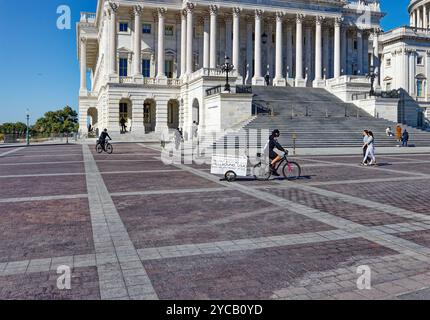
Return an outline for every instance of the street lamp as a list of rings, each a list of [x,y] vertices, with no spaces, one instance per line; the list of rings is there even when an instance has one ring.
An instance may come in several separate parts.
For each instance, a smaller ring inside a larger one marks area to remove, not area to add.
[[[26,116],[27,123],[26,132],[26,145],[29,146],[30,144],[29,127],[29,123],[30,113],[28,108],[27,107]]]
[[[230,59],[228,56],[225,56],[225,62],[221,67],[221,69],[224,74],[225,71],[226,75],[226,82],[225,86],[224,91],[231,92],[230,84],[229,83],[229,72],[231,72],[234,68],[235,67],[231,64]]]
[[[378,75],[378,74],[377,70],[375,73],[375,69],[373,65],[371,65],[369,69],[369,73],[366,76],[366,78],[370,79],[371,83],[370,97],[375,95],[374,84],[375,80]]]

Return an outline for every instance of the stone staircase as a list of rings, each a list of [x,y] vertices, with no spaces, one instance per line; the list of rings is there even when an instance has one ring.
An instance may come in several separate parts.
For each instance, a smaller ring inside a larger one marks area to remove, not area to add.
[[[352,104],[344,102],[324,89],[316,88],[270,87],[253,87],[254,97],[253,102],[270,110],[271,114],[259,115],[237,132],[230,133],[211,145],[220,148],[239,148],[239,141],[247,141],[246,146],[250,148],[262,148],[267,140],[267,136],[261,137],[259,131],[264,129],[270,131],[278,128],[281,132],[280,143],[289,148],[293,147],[293,135],[296,135],[296,148],[351,147],[361,146],[363,129],[372,130],[375,136],[376,146],[383,147],[394,147],[398,145],[395,138],[386,136],[385,129],[390,126],[394,132],[396,124],[387,120],[375,118]],[[408,130],[410,135],[409,144],[419,147],[430,147],[430,133],[412,127],[402,126]],[[257,130],[257,139],[248,142],[248,130]]]

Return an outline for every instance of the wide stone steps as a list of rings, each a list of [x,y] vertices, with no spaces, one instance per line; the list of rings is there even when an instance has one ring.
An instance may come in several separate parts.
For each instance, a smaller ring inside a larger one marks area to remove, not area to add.
[[[270,87],[253,87],[254,97],[254,102],[272,110],[275,115],[260,115],[237,132],[228,134],[214,143],[209,140],[202,142],[206,147],[229,148],[241,148],[240,141],[248,148],[262,147],[266,143],[268,136],[267,132],[277,129],[281,131],[280,143],[287,147],[291,148],[293,144],[293,133],[297,138],[295,142],[296,147],[310,148],[317,147],[356,147],[362,145],[362,133],[365,128],[374,132],[375,138],[375,145],[381,147],[393,147],[399,145],[394,137],[387,137],[385,131],[388,126],[394,131],[397,124],[384,119],[375,118],[365,112],[354,105],[344,102],[324,89],[314,88]],[[401,127],[408,130],[410,135],[410,145],[423,146],[430,146],[430,133],[406,126]],[[248,132],[257,133],[257,137],[252,137],[252,141],[248,141]],[[266,130],[265,136],[261,139],[260,130]]]

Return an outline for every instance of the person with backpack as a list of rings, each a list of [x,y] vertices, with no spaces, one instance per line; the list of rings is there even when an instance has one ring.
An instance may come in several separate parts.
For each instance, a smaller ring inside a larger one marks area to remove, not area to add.
[[[280,131],[276,128],[269,137],[269,139],[266,145],[265,149],[268,149],[269,153],[270,165],[270,169],[272,173],[272,175],[276,176],[280,176],[276,171],[276,164],[280,161],[285,157],[287,151],[282,147],[278,141],[278,139],[280,136]]]

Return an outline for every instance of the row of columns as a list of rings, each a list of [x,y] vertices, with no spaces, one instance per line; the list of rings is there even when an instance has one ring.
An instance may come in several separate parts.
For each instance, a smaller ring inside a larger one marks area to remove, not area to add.
[[[430,18],[430,11],[426,4],[422,5],[423,6],[418,7],[410,13],[410,25],[411,27],[428,29],[429,28]]]
[[[181,15],[181,77],[187,76],[193,72],[193,27],[194,19],[193,15],[195,7],[193,3],[187,3]],[[255,33],[254,50],[254,70],[249,70],[250,74],[254,73],[253,84],[258,85],[264,84],[264,77],[262,69],[262,27],[263,11],[258,9],[255,12],[254,31],[251,21],[247,26],[247,60],[252,62],[252,57],[248,55],[252,50],[252,33]],[[218,5],[209,5],[210,16],[203,19],[204,26],[203,47],[203,68],[217,68],[216,62],[218,38],[217,29],[217,20],[219,9]],[[322,24],[325,18],[321,16],[315,16],[315,82],[323,79],[322,69],[329,65],[329,47],[323,44],[323,40],[329,39],[330,35],[328,27],[322,33]],[[108,50],[108,74],[113,75],[117,74],[116,57],[116,30],[118,6],[111,2],[106,2],[106,14],[108,18],[109,37]],[[284,73],[283,30],[284,12],[276,12],[276,40],[274,85],[285,85],[286,79]],[[303,58],[303,23],[305,16],[301,14],[296,14],[296,67],[295,74],[296,85],[300,85],[304,80]],[[341,50],[346,51],[346,36],[342,36],[341,31],[342,18],[337,16],[334,20],[334,46],[333,59],[334,65],[333,69],[335,78],[340,76],[342,67],[341,58]],[[165,47],[164,30],[166,9],[158,7],[158,67],[157,78],[161,80],[165,79]],[[240,22],[241,8],[237,7],[233,9],[232,30],[232,62],[235,67],[240,66]],[[142,78],[141,63],[141,32],[134,32],[133,37],[134,49],[133,76]],[[287,24],[287,66],[292,67],[292,24]],[[133,7],[135,30],[141,30],[141,17],[143,9],[138,5]],[[306,50],[307,54],[306,65],[310,65],[311,55],[310,28],[306,28]],[[363,46],[362,32],[358,30],[357,47],[359,54],[362,58]],[[86,88],[86,77],[81,75],[81,88]],[[358,70],[363,70],[363,60],[359,58],[357,64]],[[81,47],[81,56],[86,57],[85,43]],[[86,66],[81,63],[81,72],[85,74]],[[287,70],[287,77],[291,77],[292,70]],[[239,77],[241,77],[240,70],[237,70]],[[253,68],[249,63],[249,69]]]

